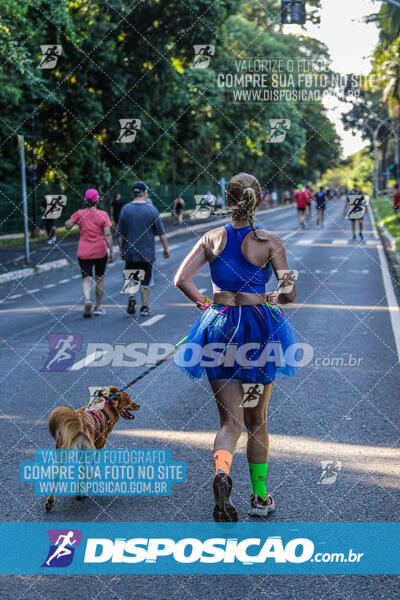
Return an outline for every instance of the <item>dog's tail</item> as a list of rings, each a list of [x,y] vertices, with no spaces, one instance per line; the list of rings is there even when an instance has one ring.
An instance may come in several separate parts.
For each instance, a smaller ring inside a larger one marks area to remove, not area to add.
[[[82,449],[87,448],[91,448],[92,446],[84,431],[83,422],[80,414],[72,408],[64,406],[59,406],[52,411],[50,415],[48,424],[50,433],[57,443],[57,448],[64,449],[72,449],[77,448]]]

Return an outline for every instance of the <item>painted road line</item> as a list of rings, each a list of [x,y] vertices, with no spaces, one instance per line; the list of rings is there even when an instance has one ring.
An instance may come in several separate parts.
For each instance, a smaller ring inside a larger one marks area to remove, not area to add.
[[[14,299],[22,297],[22,294],[16,294],[9,296],[9,299]]]
[[[381,245],[377,245],[378,255],[381,267],[381,271],[388,307],[396,307],[396,310],[390,310],[390,316],[393,333],[399,361],[400,363],[400,311],[393,285],[389,269],[386,255]],[[373,226],[375,239],[378,241],[379,237],[370,205],[368,205],[369,216]]]
[[[80,275],[76,275],[72,276],[71,280],[72,279],[76,279],[81,278],[83,277],[79,274]]]
[[[43,285],[44,289],[47,289],[55,287],[58,284],[48,284],[44,286]]]
[[[71,279],[69,278],[67,279],[63,279],[58,282],[58,283],[63,284],[71,281]]]
[[[365,243],[369,245],[376,245],[378,242],[378,240],[367,240]]]
[[[203,294],[207,291],[207,288],[200,288],[199,291],[202,295]]]
[[[87,356],[81,360],[75,363],[71,366],[69,370],[79,370],[84,367],[87,366],[93,362],[97,359],[99,359],[105,356],[108,352],[103,350],[101,352],[97,351]]]
[[[308,239],[298,240],[296,243],[296,245],[306,246],[311,245],[315,242],[315,238],[312,238]]]
[[[26,291],[31,294],[39,292],[41,288],[34,288],[36,289],[28,290]]]
[[[339,245],[346,245],[350,242],[348,241],[350,240],[341,238],[339,239],[334,239],[332,242],[332,244]]]
[[[154,316],[145,321],[140,323],[141,326],[150,326],[157,322],[166,316],[165,314],[157,314],[159,315],[154,315]]]

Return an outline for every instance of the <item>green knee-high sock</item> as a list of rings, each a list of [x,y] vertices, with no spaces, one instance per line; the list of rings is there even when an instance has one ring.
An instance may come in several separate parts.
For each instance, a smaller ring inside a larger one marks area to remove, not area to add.
[[[268,462],[264,463],[249,463],[249,467],[253,493],[265,499],[267,495],[266,490],[266,485],[268,466]]]

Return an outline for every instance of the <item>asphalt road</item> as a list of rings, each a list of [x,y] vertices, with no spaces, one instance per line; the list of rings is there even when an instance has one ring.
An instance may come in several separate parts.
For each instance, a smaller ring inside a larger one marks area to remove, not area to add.
[[[299,271],[297,301],[288,309],[302,340],[314,346],[314,360],[294,378],[278,378],[269,407],[270,455],[268,486],[278,506],[270,521],[398,521],[400,477],[398,457],[400,416],[398,391],[400,387],[399,356],[392,324],[382,272],[383,251],[367,217],[364,243],[350,242],[350,224],[341,218],[342,203],[329,204],[325,229],[316,228],[315,219],[303,230],[298,230],[294,207],[261,216],[259,222],[284,238],[290,267]],[[53,513],[45,514],[42,498],[34,496],[33,485],[19,482],[19,462],[33,458],[35,449],[54,447],[46,426],[49,413],[59,403],[79,407],[88,401],[88,386],[122,385],[144,370],[140,367],[87,364],[78,369],[59,372],[42,372],[49,350],[48,333],[81,334],[82,346],[75,359],[82,363],[89,344],[172,343],[182,339],[199,313],[172,285],[177,266],[200,234],[189,234],[170,239],[171,258],[165,261],[158,250],[155,288],[151,291],[151,318],[126,315],[126,297],[120,293],[122,284],[120,260],[106,272],[105,316],[83,319],[80,275],[77,264],[0,286],[0,325],[2,333],[1,476],[1,520],[39,521],[209,521],[212,517],[212,444],[217,425],[217,412],[207,380],[191,381],[170,360],[134,386],[134,399],[142,406],[134,421],[120,421],[108,441],[108,448],[171,448],[174,459],[187,461],[187,483],[175,485],[171,497],[89,498],[79,504],[72,498],[58,498]],[[256,598],[342,599],[346,598],[398,598],[398,576],[269,576],[90,576],[2,576],[2,598],[10,598],[122,598],[249,599]],[[243,434],[233,462],[234,498],[241,520],[246,520],[250,489]],[[340,461],[341,469],[334,485],[320,485],[321,461]],[[210,295],[211,288],[208,270],[197,275],[198,286]]]

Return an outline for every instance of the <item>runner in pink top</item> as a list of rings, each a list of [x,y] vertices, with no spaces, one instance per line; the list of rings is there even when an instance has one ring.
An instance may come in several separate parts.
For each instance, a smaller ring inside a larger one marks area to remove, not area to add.
[[[104,277],[107,261],[107,246],[109,250],[109,262],[113,262],[113,248],[111,232],[111,222],[108,214],[104,211],[97,208],[99,195],[96,189],[88,189],[85,194],[86,208],[76,211],[65,224],[66,229],[70,229],[77,224],[81,232],[78,247],[78,260],[81,268],[83,292],[85,302],[84,317],[90,317],[92,313],[92,304],[90,299],[93,273],[93,267],[95,270],[96,294],[96,304],[93,315],[104,315],[105,311],[101,306],[104,289]]]

